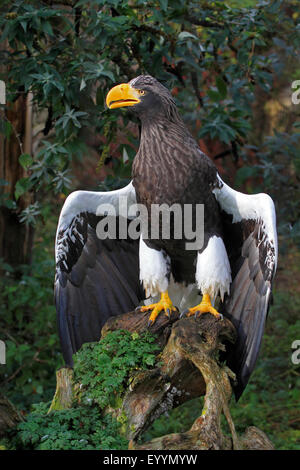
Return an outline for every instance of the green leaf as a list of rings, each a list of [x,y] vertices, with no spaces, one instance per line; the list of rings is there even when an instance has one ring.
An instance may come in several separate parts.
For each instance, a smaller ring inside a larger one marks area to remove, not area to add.
[[[218,89],[221,99],[225,99],[227,95],[227,86],[225,82],[222,78],[218,76],[216,79],[216,85]]]
[[[44,21],[41,26],[44,33],[48,34],[48,35],[52,36],[54,35],[52,27],[49,21]]]
[[[168,0],[159,0],[159,3],[163,11],[167,11],[168,7]]]
[[[213,90],[209,90],[208,89],[207,94],[212,101],[217,102],[221,100],[221,96],[219,92]]]
[[[111,79],[111,81],[113,81],[114,83],[115,79],[113,72],[112,72],[108,70],[103,70],[98,74],[104,76],[105,76]]]
[[[20,21],[20,23],[25,32],[27,31],[27,24],[29,24],[25,21]]]
[[[26,192],[29,190],[32,185],[32,182],[28,179],[30,178],[20,178],[22,179],[18,180],[15,186],[15,190],[14,194],[17,201],[21,195],[22,196],[25,192]]]
[[[249,178],[254,177],[256,176],[258,172],[258,168],[250,166],[244,166],[240,168],[239,168],[236,174],[235,180],[235,184],[238,186],[240,186]]]
[[[33,161],[32,157],[29,154],[25,153],[23,154],[21,154],[19,158],[19,162],[24,169],[27,169],[32,165]]]

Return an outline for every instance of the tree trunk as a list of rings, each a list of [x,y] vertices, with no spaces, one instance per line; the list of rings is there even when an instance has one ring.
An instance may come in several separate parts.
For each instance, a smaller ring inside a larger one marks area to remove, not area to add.
[[[155,334],[161,350],[159,354],[159,365],[151,370],[138,371],[129,381],[130,385],[121,398],[121,404],[116,410],[108,409],[104,411],[111,413],[116,417],[126,415],[126,428],[124,432],[129,441],[129,449],[189,450],[226,449],[274,449],[266,434],[254,427],[248,428],[242,436],[238,436],[230,414],[229,405],[232,393],[231,385],[234,375],[226,366],[219,361],[219,353],[225,351],[225,344],[234,343],[237,334],[231,322],[225,318],[220,320],[210,315],[202,315],[198,318],[187,318],[179,319],[179,313],[174,313],[170,319],[160,315],[150,330]],[[143,444],[138,444],[138,440],[155,419],[167,411],[191,399],[204,395],[204,405],[191,429],[183,433],[170,434],[152,440]],[[117,317],[111,317],[102,330],[102,337],[111,331],[122,329],[140,333],[147,330],[148,313],[131,312]],[[58,396],[68,397],[60,408],[70,408],[75,397],[69,390],[79,385],[73,383],[70,369],[60,369],[57,373],[57,389],[51,409],[58,409]],[[231,434],[230,438],[223,433],[221,423],[221,414],[225,415]]]
[[[0,119],[10,123],[12,131],[9,138],[0,133],[0,179],[4,180],[8,183],[3,188],[3,194],[7,195],[10,200],[15,200],[14,194],[16,182],[21,178],[27,176],[26,172],[19,162],[19,158],[22,152],[31,153],[31,138],[32,118],[30,110],[31,104],[27,95],[21,94],[14,102],[8,104],[5,111],[0,111]],[[30,264],[33,239],[33,227],[20,223],[18,215],[31,203],[31,195],[27,194],[19,198],[17,202],[17,208],[14,210],[4,206],[0,207],[0,258],[14,267],[16,267],[21,264]]]

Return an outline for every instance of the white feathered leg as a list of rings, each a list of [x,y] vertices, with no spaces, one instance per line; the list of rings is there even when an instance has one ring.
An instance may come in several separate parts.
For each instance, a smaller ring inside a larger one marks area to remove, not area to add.
[[[154,297],[168,289],[170,270],[170,259],[164,252],[148,247],[140,236],[139,262],[140,260],[140,279],[143,284],[146,293],[146,297]]]
[[[229,293],[231,281],[231,270],[226,250],[222,238],[217,236],[214,236],[210,238],[206,247],[201,253],[198,253],[196,271],[196,281],[199,288],[203,294],[208,294],[213,302],[214,302],[218,294],[223,301],[225,293]]]
[[[214,236],[210,238],[206,247],[202,252],[197,254],[196,279],[197,285],[203,295],[201,303],[192,308],[187,309],[182,315],[190,316],[205,313],[210,313],[218,318],[222,317],[213,306],[213,305],[218,294],[221,298],[223,300],[225,293],[229,293],[231,280],[231,270],[226,250],[222,238]]]
[[[150,296],[153,297],[160,294],[160,299],[158,302],[149,304],[144,306],[138,307],[141,312],[151,310],[151,312],[148,323],[150,325],[154,323],[161,310],[169,317],[173,311],[176,311],[176,307],[174,307],[168,293],[168,288],[170,273],[170,259],[164,252],[149,248],[141,237],[140,240],[140,279],[143,283],[144,288],[146,292],[146,297]]]

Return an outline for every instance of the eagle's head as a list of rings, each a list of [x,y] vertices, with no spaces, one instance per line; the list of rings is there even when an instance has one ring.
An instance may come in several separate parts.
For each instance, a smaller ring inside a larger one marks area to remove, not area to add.
[[[129,83],[123,83],[112,88],[107,95],[106,100],[107,107],[111,109],[123,107],[128,107],[138,115],[142,120],[153,119],[157,119],[160,117],[165,117],[169,119],[176,117],[177,119],[178,115],[175,102],[169,90],[165,87],[156,79],[149,75],[141,75],[131,80]]]

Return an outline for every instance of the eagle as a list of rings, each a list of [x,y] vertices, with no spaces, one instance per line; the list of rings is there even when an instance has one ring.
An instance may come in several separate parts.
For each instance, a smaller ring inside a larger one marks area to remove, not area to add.
[[[272,287],[278,256],[275,207],[272,198],[264,193],[249,195],[234,190],[223,181],[211,159],[202,152],[180,116],[172,93],[151,75],[141,75],[128,82],[115,86],[107,93],[106,102],[108,110],[126,107],[139,118],[141,125],[139,149],[133,161],[131,183],[121,189],[106,192],[77,190],[67,197],[60,214],[57,230],[55,252],[56,259],[55,294],[58,328],[63,356],[67,366],[73,367],[73,354],[85,343],[99,340],[102,326],[111,316],[134,310],[149,311],[149,327],[161,312],[170,316],[177,307],[183,316],[194,317],[206,313],[213,315],[220,321],[225,316],[231,320],[237,331],[237,342],[227,355],[227,363],[236,375],[235,395],[237,400],[246,386],[257,360],[270,303]],[[176,224],[196,226],[198,207],[202,208],[202,221],[199,239],[193,242],[190,233],[176,236]],[[162,218],[162,212],[155,217],[152,207],[169,207],[169,219]],[[171,236],[163,236],[165,220],[171,232]],[[154,236],[150,230],[151,225],[155,227]],[[142,218],[140,208],[146,209]],[[128,230],[133,223],[136,230]],[[172,206],[180,210],[173,213]],[[185,208],[190,209],[186,217]]]

